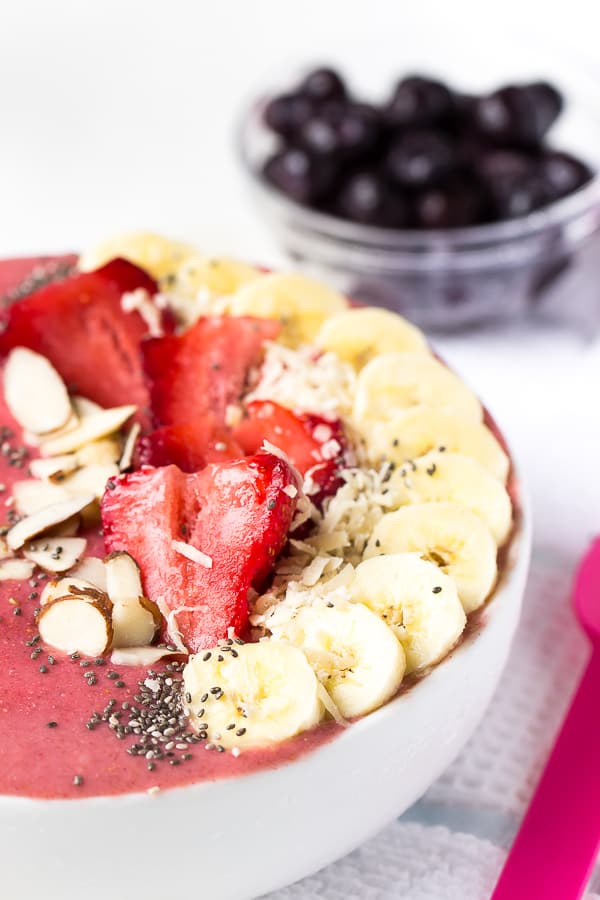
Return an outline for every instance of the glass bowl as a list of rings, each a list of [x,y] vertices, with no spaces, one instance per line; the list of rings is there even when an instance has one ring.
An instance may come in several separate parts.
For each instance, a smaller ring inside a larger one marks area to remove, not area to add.
[[[554,61],[549,69],[533,65],[529,53],[520,65],[512,54],[492,67],[483,56],[475,66],[455,57],[453,66],[423,62],[370,69],[364,85],[352,61],[332,58],[361,96],[372,100],[390,90],[395,78],[417,71],[439,77],[465,92],[490,90],[501,84],[543,77],[555,82],[566,98],[563,113],[549,135],[549,144],[581,158],[596,173],[590,182],[572,194],[526,216],[497,223],[442,230],[392,230],[357,224],[300,206],[270,185],[261,173],[262,164],[278,141],[263,125],[263,110],[270,97],[296,85],[305,72],[296,69],[291,76],[270,80],[268,89],[258,87],[241,115],[236,135],[236,151],[258,213],[270,228],[277,242],[295,265],[318,278],[322,278],[355,299],[395,310],[423,327],[446,330],[513,317],[541,308],[558,284],[568,283],[568,276],[585,267],[594,270],[585,278],[577,277],[577,302],[586,303],[582,293],[595,293],[600,261],[600,106],[594,96],[594,86],[583,77],[574,80],[571,66],[560,75]]]

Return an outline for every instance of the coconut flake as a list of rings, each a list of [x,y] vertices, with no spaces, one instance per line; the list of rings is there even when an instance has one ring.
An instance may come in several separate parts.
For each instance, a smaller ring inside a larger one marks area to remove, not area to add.
[[[177,552],[189,560],[209,569],[213,568],[213,561],[211,557],[189,544],[188,543],[176,540],[171,540],[171,547]]]

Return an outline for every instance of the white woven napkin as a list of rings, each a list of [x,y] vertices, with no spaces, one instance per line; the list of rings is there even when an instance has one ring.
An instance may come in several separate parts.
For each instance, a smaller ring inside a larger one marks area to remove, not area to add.
[[[534,554],[522,619],[505,674],[483,723],[460,757],[412,810],[358,850],[315,875],[269,896],[269,900],[400,900],[484,900],[489,897],[509,845],[565,711],[588,652],[585,640],[574,621],[569,602],[573,563],[561,559],[557,553],[538,549]]]

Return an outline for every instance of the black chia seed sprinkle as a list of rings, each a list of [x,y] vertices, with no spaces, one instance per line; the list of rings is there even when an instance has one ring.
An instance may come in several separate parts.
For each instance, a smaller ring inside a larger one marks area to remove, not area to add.
[[[268,501],[267,506],[269,510],[273,510],[274,509],[276,505],[276,501],[272,499]]]
[[[440,593],[442,591],[442,587],[440,586],[435,586],[432,590],[433,593],[436,594]]]
[[[39,668],[39,672],[42,674],[46,674],[48,671],[48,669],[46,665],[41,665]]]
[[[82,776],[78,774],[73,777],[73,783],[75,786],[79,786],[83,785],[83,780],[84,782],[83,776]]]
[[[47,723],[47,727],[52,729],[57,727],[58,725],[59,724],[55,721],[50,721]]]

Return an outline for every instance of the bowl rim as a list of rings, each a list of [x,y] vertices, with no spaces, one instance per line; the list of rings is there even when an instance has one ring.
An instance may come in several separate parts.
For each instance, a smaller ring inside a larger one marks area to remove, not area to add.
[[[391,229],[347,221],[324,212],[307,207],[289,198],[270,184],[261,171],[253,166],[250,158],[248,133],[252,127],[260,127],[268,133],[261,120],[261,114],[271,95],[264,94],[244,103],[236,117],[233,131],[235,156],[246,178],[263,192],[270,202],[290,217],[295,216],[295,225],[303,230],[317,233],[322,237],[380,250],[419,251],[424,253],[468,251],[483,247],[487,249],[494,245],[536,237],[554,227],[560,226],[589,213],[596,213],[595,228],[600,227],[600,165],[592,171],[592,178],[574,192],[526,215],[507,220],[457,228],[437,229]]]
[[[478,637],[479,632],[457,644],[446,657],[434,666],[407,691],[402,692],[379,708],[353,722],[330,740],[320,744],[291,760],[260,768],[244,774],[229,774],[214,780],[203,780],[161,789],[159,793],[168,796],[195,795],[196,799],[201,799],[202,795],[219,789],[220,785],[230,785],[239,780],[245,782],[268,779],[273,773],[309,765],[314,757],[330,752],[342,742],[346,744],[365,731],[372,729],[401,713],[402,703],[421,697],[426,691],[436,691],[437,680],[444,677],[444,669],[459,667]],[[505,564],[500,583],[478,613],[483,613],[482,632],[489,628],[495,615],[503,609],[502,602],[516,604],[518,620],[522,606],[525,578],[528,572],[532,547],[532,514],[529,493],[511,447],[508,447],[515,488],[513,502],[515,522],[509,541]],[[91,809],[95,807],[111,805],[115,810],[154,801],[155,797],[145,790],[108,795],[95,795],[79,798],[41,798],[7,794],[0,794],[0,813],[12,809],[16,812],[42,808],[59,811],[65,808]],[[514,628],[509,643],[510,647],[514,638]]]

